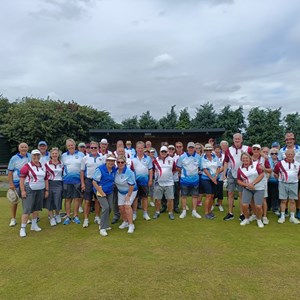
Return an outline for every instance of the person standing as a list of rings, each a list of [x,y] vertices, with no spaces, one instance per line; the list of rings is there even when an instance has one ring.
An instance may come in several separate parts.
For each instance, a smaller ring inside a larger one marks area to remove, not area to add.
[[[248,146],[242,144],[243,138],[240,133],[233,134],[233,145],[227,149],[225,153],[224,163],[224,167],[223,180],[227,179],[228,187],[227,185],[228,193],[228,211],[227,215],[223,219],[226,221],[234,219],[233,211],[234,197],[234,192],[236,188],[239,192],[240,208],[240,220],[241,222],[244,218],[242,210],[242,187],[238,185],[237,180],[237,172],[239,168],[242,164],[241,159],[241,154],[244,152],[251,154],[251,148]],[[227,172],[228,169],[228,174]]]
[[[106,163],[97,167],[94,173],[93,178],[93,182],[94,192],[95,192],[100,205],[102,209],[101,213],[101,217],[99,229],[100,231],[100,235],[104,237],[108,235],[107,231],[111,229],[110,224],[110,213],[113,207],[113,194],[114,182],[116,170],[115,163],[116,159],[113,154],[108,154],[106,158]]]
[[[179,174],[177,168],[173,175],[174,185],[174,212],[176,213],[180,213],[179,206]],[[173,145],[169,145],[168,148],[169,153],[168,151],[169,156],[173,158],[175,161],[176,166],[177,166],[177,162],[179,158],[179,157],[175,151],[175,146]]]
[[[42,230],[37,223],[37,217],[38,211],[42,210],[44,198],[48,198],[49,186],[45,168],[40,162],[41,153],[37,148],[31,152],[31,162],[24,165],[20,171],[20,188],[22,199],[23,212],[21,220],[20,237],[26,237],[26,227],[28,219],[30,214],[32,214],[32,218],[31,231],[35,231],[38,232]]]
[[[195,151],[195,143],[190,141],[187,145],[187,152],[183,153],[179,158],[177,164],[178,169],[180,173],[180,186],[181,192],[182,212],[180,215],[181,219],[186,217],[187,203],[187,196],[192,196],[192,216],[199,219],[202,217],[196,212],[199,189],[199,171],[201,168],[201,158]]]
[[[46,165],[44,164],[50,160],[50,153],[46,150],[48,150],[48,146],[46,142],[47,141],[39,141],[38,146],[38,150],[40,151],[41,155],[41,156],[40,160],[41,164]]]
[[[133,147],[132,149],[132,143],[129,139],[127,142],[126,140],[126,145],[125,149],[126,155],[127,153],[130,157],[130,158],[134,157],[135,154],[136,156],[136,151]]]
[[[74,199],[74,216],[72,221],[77,224],[80,224],[81,222],[78,216],[78,212],[80,201],[81,194],[80,179],[81,161],[85,155],[77,150],[76,149],[76,142],[72,139],[67,139],[66,142],[67,152],[63,153],[61,160],[64,166],[63,179],[63,195],[65,199],[66,213],[66,218],[63,224],[67,225],[71,223],[71,204]]]
[[[16,191],[21,199],[20,184],[20,171],[24,165],[31,161],[31,157],[29,153],[28,152],[28,145],[25,143],[20,143],[18,146],[18,150],[19,152],[10,159],[8,166],[8,178],[9,188],[12,189],[16,190]],[[16,216],[18,204],[11,204],[11,219],[9,225],[10,227],[14,227],[17,223],[16,218]]]
[[[153,166],[152,161],[150,157],[144,154],[144,142],[138,141],[136,144],[136,155],[132,159],[132,169],[135,173],[138,190],[137,196],[133,204],[133,219],[135,220],[137,215],[136,214],[138,202],[139,196],[142,200],[143,218],[148,221],[151,220],[148,213],[148,199],[149,187],[152,186],[153,178]]]

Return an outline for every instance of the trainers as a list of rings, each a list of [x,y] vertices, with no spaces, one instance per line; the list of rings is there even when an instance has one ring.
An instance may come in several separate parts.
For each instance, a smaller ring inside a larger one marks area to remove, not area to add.
[[[124,229],[128,227],[129,227],[129,226],[128,222],[123,221],[121,225],[120,224],[119,229]]]
[[[252,222],[256,220],[257,220],[256,214],[255,216],[254,214],[249,217],[249,221]]]
[[[245,218],[246,217],[242,214],[240,214],[239,219],[241,221],[243,221]]]
[[[149,202],[151,203],[149,203],[151,207],[154,207],[155,205],[156,204],[152,201]]]
[[[78,211],[79,213],[83,213],[84,210],[83,209],[80,205]]]
[[[233,220],[234,219],[234,215],[230,213],[228,213],[223,219],[223,220],[228,221],[229,220]]]
[[[113,229],[110,227],[108,227],[104,230],[109,231]]]
[[[278,219],[278,223],[283,224],[285,221],[285,217],[281,217]]]
[[[31,225],[31,231],[35,231],[38,232],[42,230],[37,224],[35,225]]]
[[[31,224],[32,222],[32,220],[30,219],[28,219],[27,224]]]
[[[280,212],[277,210],[275,210],[274,213],[276,216],[280,216]]]
[[[174,220],[175,218],[173,213],[169,213],[169,218],[170,220]]]
[[[213,215],[209,213],[210,214],[205,214],[205,218],[208,219],[212,220],[213,218],[214,220],[214,216]]]
[[[14,218],[13,217],[10,221],[9,225],[10,227],[14,227],[17,223],[16,219]]]
[[[258,219],[257,222],[258,227],[260,228],[264,228],[264,222],[263,224],[262,220]]]
[[[147,221],[151,220],[151,219],[146,211],[145,213],[144,211],[143,218]]]
[[[77,217],[79,216],[75,216],[74,218],[73,216],[72,222],[76,223],[77,224],[81,224],[81,222],[79,218]]]
[[[160,217],[160,213],[159,212],[155,212],[154,216],[153,214],[153,219],[156,219]]]
[[[214,205],[212,205],[211,209],[211,213],[214,209]]]
[[[219,205],[219,211],[222,212],[224,211],[224,209],[222,205]]]
[[[56,215],[55,218],[57,224],[61,223],[62,219],[61,221],[61,216],[60,215]]]
[[[269,223],[269,219],[267,217],[263,217],[262,220],[262,221],[264,225],[268,225]]]
[[[50,219],[50,225],[52,226],[56,226],[57,224],[55,218],[54,217]]]
[[[70,217],[66,217],[65,222],[64,220],[63,225],[68,225],[72,222],[71,221]]]
[[[201,215],[196,212],[198,211],[194,210],[192,212],[192,217],[194,217],[198,219],[202,218],[201,217]]]
[[[137,218],[137,213],[135,212],[133,212],[133,220],[134,222]]]
[[[290,217],[289,221],[292,223],[297,224],[299,224],[300,222],[297,218],[293,217]]]
[[[128,232],[129,234],[133,233],[135,229],[135,225],[133,224],[129,224],[128,228]]]
[[[20,237],[26,237],[26,232],[25,228],[21,228],[20,231]]]
[[[83,228],[87,228],[89,225],[89,220],[88,219],[84,219],[83,226]]]
[[[100,229],[100,232],[99,232],[101,236],[105,236],[104,237],[108,235],[106,229]]]
[[[183,210],[179,217],[180,218],[182,219],[186,217],[186,210]]]
[[[101,220],[99,216],[95,216],[94,221],[94,223],[100,225],[100,222]]]
[[[242,226],[249,225],[250,224],[250,220],[246,218],[244,220],[240,222],[241,227]]]

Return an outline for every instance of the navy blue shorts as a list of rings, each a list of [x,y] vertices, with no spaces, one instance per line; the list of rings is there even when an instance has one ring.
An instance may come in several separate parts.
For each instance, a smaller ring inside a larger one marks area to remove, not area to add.
[[[201,183],[203,187],[205,195],[206,194],[215,194],[215,193],[217,189],[217,185],[215,184],[210,180],[202,180]]]

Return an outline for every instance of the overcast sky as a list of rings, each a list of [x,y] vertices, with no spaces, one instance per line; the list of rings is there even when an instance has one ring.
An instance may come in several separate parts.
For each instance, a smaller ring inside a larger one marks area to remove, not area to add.
[[[228,103],[235,108],[242,104],[246,112],[253,106],[276,108],[282,106],[283,114],[300,111],[300,0],[294,0],[23,0],[1,0],[0,37],[0,93],[11,100],[26,96],[67,100],[73,100],[83,105],[90,105],[98,109],[108,111],[116,121],[150,110],[154,118],[160,118],[175,104],[177,113],[186,106],[193,117],[196,108],[210,100],[218,111]]]

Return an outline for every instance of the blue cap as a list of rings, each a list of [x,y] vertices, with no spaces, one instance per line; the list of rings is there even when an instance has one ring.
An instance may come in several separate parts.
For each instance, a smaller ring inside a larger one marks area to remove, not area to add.
[[[44,145],[47,146],[47,145],[46,141],[39,141],[38,146]]]
[[[276,141],[272,143],[272,147],[279,147],[281,145]]]

